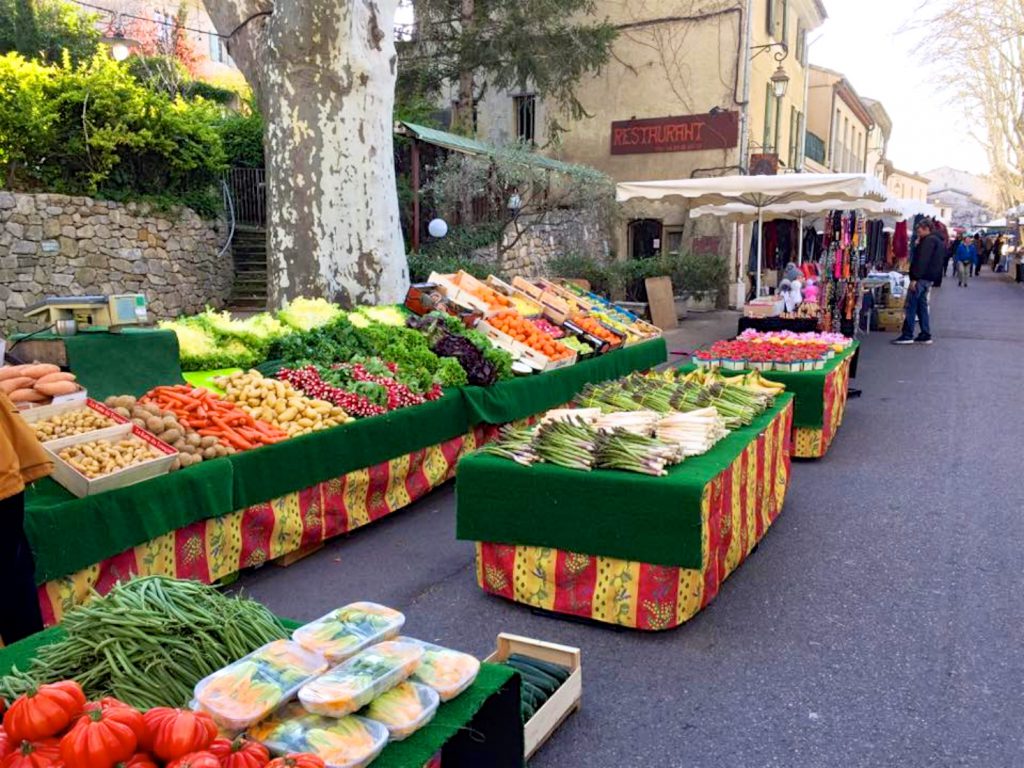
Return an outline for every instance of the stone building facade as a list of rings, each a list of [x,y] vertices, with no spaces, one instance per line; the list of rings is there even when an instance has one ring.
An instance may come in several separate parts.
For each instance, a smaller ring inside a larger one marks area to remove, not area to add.
[[[49,295],[73,295],[143,293],[147,298],[151,313],[157,320],[200,311],[206,306],[222,307],[230,292],[234,273],[230,253],[218,256],[226,235],[187,207],[158,212],[145,203],[126,204],[55,194],[25,194],[0,191],[0,328],[32,329],[35,323],[24,321],[23,310]]]

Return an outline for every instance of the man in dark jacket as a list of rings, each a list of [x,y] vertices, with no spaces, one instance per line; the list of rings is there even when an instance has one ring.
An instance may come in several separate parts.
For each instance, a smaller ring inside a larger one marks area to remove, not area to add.
[[[945,248],[942,239],[935,231],[933,222],[925,217],[917,225],[918,244],[910,266],[910,281],[905,310],[905,318],[901,335],[892,342],[900,345],[913,344],[932,344],[928,303],[929,289],[941,277]],[[920,334],[914,339],[915,320],[920,322]]]

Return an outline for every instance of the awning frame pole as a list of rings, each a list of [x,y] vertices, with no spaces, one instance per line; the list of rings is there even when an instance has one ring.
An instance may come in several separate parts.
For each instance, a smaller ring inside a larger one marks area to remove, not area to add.
[[[802,213],[799,216],[798,246],[798,265],[802,265],[803,257],[804,220],[804,217]]]
[[[758,242],[757,259],[756,286],[756,297],[760,298],[761,294],[762,282],[763,244],[763,209],[759,204],[758,209],[758,227],[757,238]]]

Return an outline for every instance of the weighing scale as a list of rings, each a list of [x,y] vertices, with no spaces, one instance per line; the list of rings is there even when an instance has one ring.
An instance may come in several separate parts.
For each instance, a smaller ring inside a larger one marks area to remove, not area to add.
[[[26,318],[36,318],[46,323],[46,328],[56,328],[58,335],[73,335],[79,328],[102,327],[108,331],[127,326],[147,325],[149,321],[146,297],[142,294],[116,294],[111,296],[97,295],[64,297],[49,296],[28,308],[24,313]]]

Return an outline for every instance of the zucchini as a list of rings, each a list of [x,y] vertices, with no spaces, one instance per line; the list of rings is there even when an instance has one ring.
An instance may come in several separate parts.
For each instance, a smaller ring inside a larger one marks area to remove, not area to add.
[[[516,669],[522,677],[530,682],[542,690],[548,695],[553,694],[561,684],[558,680],[534,667],[518,662],[513,663],[510,660],[509,665]]]
[[[568,668],[548,662],[519,654],[512,654],[508,659],[527,664],[538,670],[547,674],[562,683],[566,681],[571,673]]]

